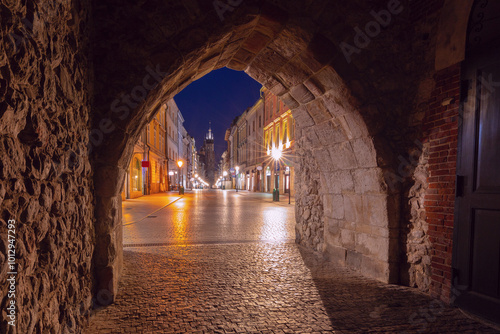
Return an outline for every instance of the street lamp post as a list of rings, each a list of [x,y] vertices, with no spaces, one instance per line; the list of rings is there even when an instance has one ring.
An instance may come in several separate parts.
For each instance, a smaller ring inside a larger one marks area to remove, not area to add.
[[[179,195],[183,195],[184,194],[183,179],[183,175],[181,174],[183,163],[183,161],[182,160],[178,160],[177,163],[179,170],[179,174],[181,178],[181,180],[179,188]]]
[[[276,147],[275,149],[273,146],[272,153],[272,158],[274,159],[275,163],[275,188],[273,192],[273,201],[279,201],[279,182],[278,167],[279,159],[280,161],[282,155],[282,151],[281,149]]]
[[[228,174],[227,171],[224,171],[223,174],[223,185],[222,189],[225,190],[225,179]]]
[[[239,168],[240,170],[239,166],[237,166],[235,167],[236,173],[236,185],[235,183],[236,192],[238,192],[238,184]]]

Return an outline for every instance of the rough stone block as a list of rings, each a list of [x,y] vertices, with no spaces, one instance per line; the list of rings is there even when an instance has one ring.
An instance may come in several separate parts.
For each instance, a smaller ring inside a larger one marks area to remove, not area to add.
[[[343,198],[344,202],[345,220],[353,222],[360,223],[364,221],[363,208],[363,200],[362,195],[354,194],[344,194]]]
[[[352,145],[359,167],[368,168],[373,167],[377,167],[377,158],[375,149],[371,139],[368,137],[363,137],[365,138],[360,138],[352,141]]]
[[[101,197],[97,196],[96,198],[95,215],[96,219],[95,226],[96,235],[103,235],[112,232],[116,227],[121,226],[121,215],[122,211],[121,204],[121,196],[107,197]]]
[[[349,112],[344,115],[344,117],[348,126],[349,130],[352,135],[352,138],[356,138],[365,137],[369,136],[368,128],[367,127],[364,120],[363,119],[359,114],[358,112]]]
[[[311,36],[304,31],[291,26],[286,26],[280,33],[274,41],[268,46],[280,54],[285,58],[289,60],[295,57],[299,53],[307,47],[307,41]]]
[[[235,54],[230,64],[234,61],[236,61],[239,63],[245,64],[245,68],[252,60],[256,55],[257,54],[253,53],[250,51],[243,48],[240,48]]]
[[[329,120],[332,118],[328,111],[327,110],[321,99],[317,99],[306,106],[306,109],[309,114],[314,120],[315,124],[320,124]]]
[[[351,250],[347,250],[346,257],[346,263],[347,267],[356,270],[360,270],[360,269],[362,265],[362,255],[355,251]]]
[[[281,81],[276,78],[271,76],[264,84],[264,86],[270,90],[273,94],[279,97],[288,92],[289,88],[284,85]]]
[[[277,73],[277,74],[289,87],[293,87],[303,83],[310,77],[312,73],[310,71],[303,63],[294,59],[290,61],[281,68]]]
[[[388,218],[389,214],[387,208],[387,195],[377,195],[367,194],[363,196],[363,206],[364,216],[367,223],[373,226],[381,227],[385,228],[389,228],[389,222]]]
[[[300,106],[300,104],[289,94],[291,93],[284,93],[280,98],[289,108],[294,109]]]
[[[356,232],[351,230],[346,229],[342,229],[340,233],[340,245],[348,250],[352,250],[356,249]]]
[[[353,171],[353,174],[355,186],[355,190],[357,194],[371,193],[380,194],[385,193],[387,187],[386,186],[381,170],[377,168],[361,168]]]
[[[315,99],[315,96],[308,90],[304,84],[299,84],[291,89],[290,93],[298,102],[302,104],[306,104],[310,102]]]
[[[326,217],[325,218],[325,229],[324,231],[325,241],[328,240],[328,244],[329,243],[333,245],[340,245],[340,236],[341,230],[339,227],[338,220]]]
[[[278,53],[272,49],[266,48],[256,56],[254,60],[251,65],[251,67],[257,67],[263,71],[270,72],[267,74],[271,74],[279,70],[282,66],[286,64],[287,60]]]
[[[343,219],[344,217],[343,195],[336,195],[326,194],[328,195],[323,195],[323,203],[324,213],[326,217],[337,219]]]
[[[389,263],[372,258],[373,257],[363,256],[362,261],[361,269],[360,271],[364,276],[376,279],[385,283],[390,283],[390,276]]]
[[[356,159],[350,142],[342,142],[344,143],[333,144],[329,149],[330,155],[332,162],[331,166],[335,169],[353,169],[358,167]]]
[[[362,223],[357,223],[356,226],[356,231],[357,233],[361,233],[368,234],[368,235],[372,234],[372,229],[371,225],[366,224]]]
[[[360,253],[370,257],[375,258],[381,261],[388,261],[389,238],[377,237],[369,234],[361,233],[357,233],[356,238],[356,245],[355,249]]]
[[[340,194],[344,192],[349,192],[354,190],[354,183],[351,171],[347,170],[340,170],[332,172],[322,172],[320,175],[321,184],[320,193]]]
[[[271,40],[271,38],[258,31],[254,30],[250,35],[245,41],[242,46],[244,49],[249,51],[254,54],[258,54]]]
[[[337,90],[340,88],[342,88],[343,84],[341,79],[334,69],[329,66],[327,66],[313,76],[313,78],[323,86],[326,91],[333,90]]]
[[[354,231],[356,230],[357,223],[344,220],[340,220],[339,223],[339,227],[342,229],[346,229]]]
[[[324,148],[319,148],[321,149],[314,149],[313,151],[313,155],[315,159],[318,163],[323,163],[325,164],[330,162],[330,158],[328,150]]]
[[[228,68],[238,71],[243,71],[247,68],[247,64],[246,63],[242,63],[234,59],[232,59],[227,65]]]
[[[314,94],[314,96],[318,98],[322,96],[326,91],[326,90],[321,83],[320,83],[313,77],[310,78],[304,82],[304,84],[308,89],[310,91]]]
[[[347,251],[344,248],[328,243],[328,240],[325,239],[325,258],[332,262],[333,263],[338,265],[345,266],[346,264],[346,255]]]
[[[341,128],[337,126],[331,121],[327,122],[324,122],[315,126],[314,127],[314,131],[315,130],[320,141],[320,144],[324,146],[328,146],[335,143],[339,143],[347,141],[347,138]]]
[[[316,127],[310,127],[304,129],[302,135],[304,139],[303,143],[302,148],[307,149],[323,148],[322,147],[321,139],[320,139],[317,134]]]

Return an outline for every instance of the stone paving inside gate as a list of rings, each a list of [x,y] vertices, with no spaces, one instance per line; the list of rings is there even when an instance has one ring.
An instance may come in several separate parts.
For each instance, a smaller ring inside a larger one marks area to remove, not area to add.
[[[116,304],[95,311],[85,332],[89,334],[100,333],[376,333],[500,333],[465,316],[460,310],[448,307],[410,288],[385,284],[362,277],[345,269],[337,268],[316,258],[290,242],[250,242],[218,244],[183,245],[125,248],[124,271]]]

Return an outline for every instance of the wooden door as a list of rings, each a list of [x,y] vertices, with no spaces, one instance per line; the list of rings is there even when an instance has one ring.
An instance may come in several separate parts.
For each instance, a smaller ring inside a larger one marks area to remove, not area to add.
[[[457,173],[456,215],[454,233],[453,286],[452,300],[461,307],[500,323],[500,48],[491,48],[477,54],[469,56],[464,65],[462,73],[461,116],[459,120],[459,145]]]

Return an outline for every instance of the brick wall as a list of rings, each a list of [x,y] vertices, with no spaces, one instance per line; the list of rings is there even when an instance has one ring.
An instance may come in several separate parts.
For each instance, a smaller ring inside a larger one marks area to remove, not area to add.
[[[459,118],[460,65],[458,64],[438,72],[434,75],[435,83],[435,88],[432,94],[424,125],[426,136],[425,142],[429,145],[429,188],[426,195],[424,204],[427,212],[427,220],[429,228],[428,233],[432,245],[431,262],[432,271],[430,292],[434,297],[439,297],[445,301],[449,301],[451,285],[451,270],[455,195],[455,182],[457,155],[457,141]],[[450,98],[455,99],[449,104],[444,106],[442,102]]]

